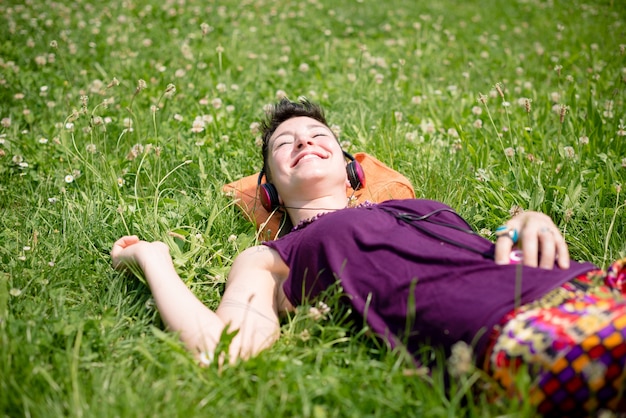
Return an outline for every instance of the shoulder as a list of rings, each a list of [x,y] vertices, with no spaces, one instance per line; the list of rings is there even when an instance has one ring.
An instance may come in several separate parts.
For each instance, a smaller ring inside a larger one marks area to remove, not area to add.
[[[424,211],[431,211],[435,210],[442,211],[442,210],[449,211],[453,210],[449,206],[439,201],[427,199],[400,199],[398,200],[389,200],[376,204],[376,207],[398,209],[403,209],[421,212]]]
[[[288,273],[288,268],[276,250],[265,245],[257,245],[246,249],[237,256],[233,264],[233,268],[239,269],[240,268],[256,270],[265,270],[272,274],[285,275]]]

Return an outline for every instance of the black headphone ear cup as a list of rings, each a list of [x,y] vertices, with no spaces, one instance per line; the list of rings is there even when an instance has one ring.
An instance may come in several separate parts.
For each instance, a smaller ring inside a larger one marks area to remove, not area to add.
[[[271,212],[277,208],[280,204],[278,193],[275,187],[270,183],[264,183],[259,186],[259,196],[262,205],[266,211]]]
[[[348,179],[352,188],[355,190],[358,190],[365,187],[365,175],[361,165],[358,161],[352,160],[346,167]]]

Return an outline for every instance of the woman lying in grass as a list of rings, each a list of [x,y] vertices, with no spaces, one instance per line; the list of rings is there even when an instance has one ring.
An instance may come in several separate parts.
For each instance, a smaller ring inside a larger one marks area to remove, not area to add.
[[[361,168],[343,152],[318,105],[284,100],[277,104],[263,126],[263,175],[268,182],[259,187],[265,208],[284,210],[295,227],[280,239],[244,250],[234,261],[222,301],[214,313],[194,296],[177,275],[165,243],[140,241],[135,235],[121,238],[114,245],[111,253],[115,269],[138,266],[145,276],[167,328],[178,333],[188,348],[202,359],[211,358],[223,331],[237,331],[229,347],[229,360],[252,356],[271,345],[279,336],[279,316],[301,304],[308,303],[338,283],[345,296],[341,299],[363,318],[371,329],[392,347],[402,346],[414,354],[425,343],[449,353],[455,343],[462,341],[473,346],[477,364],[506,388],[513,390],[515,370],[524,363],[534,378],[531,396],[540,413],[585,414],[603,407],[623,411],[624,365],[626,358],[626,304],[619,293],[626,288],[625,260],[614,263],[606,273],[589,263],[570,262],[567,244],[550,217],[536,212],[522,212],[498,229],[495,244],[476,234],[466,222],[450,208],[436,201],[409,199],[348,207],[346,187],[359,188],[365,181]]]

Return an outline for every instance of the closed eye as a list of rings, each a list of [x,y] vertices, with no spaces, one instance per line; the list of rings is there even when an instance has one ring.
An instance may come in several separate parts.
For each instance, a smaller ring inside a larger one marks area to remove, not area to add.
[[[276,144],[275,148],[279,148],[283,146],[283,145],[287,145],[292,143],[294,141],[283,141]]]

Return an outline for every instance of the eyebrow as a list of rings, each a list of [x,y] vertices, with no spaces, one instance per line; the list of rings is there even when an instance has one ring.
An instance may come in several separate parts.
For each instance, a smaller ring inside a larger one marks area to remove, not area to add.
[[[323,124],[320,122],[316,123],[313,123],[305,126],[308,129],[320,128],[324,128],[327,130],[332,134],[332,130],[327,126]],[[292,135],[293,137],[293,132],[291,131],[285,131],[275,137],[270,139],[269,144],[271,147],[276,141],[276,140],[282,136],[288,135]]]

